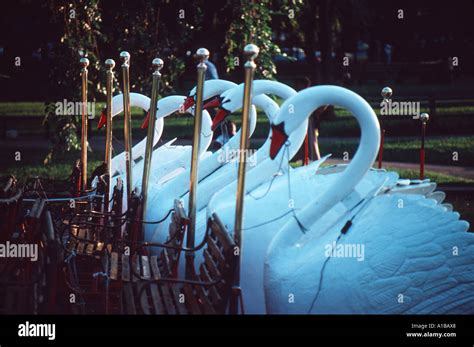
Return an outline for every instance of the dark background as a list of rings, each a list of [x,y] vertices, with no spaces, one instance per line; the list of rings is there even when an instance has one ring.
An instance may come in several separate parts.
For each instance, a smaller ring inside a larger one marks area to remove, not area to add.
[[[275,57],[279,80],[287,80],[296,87],[304,86],[309,76],[310,83],[367,84],[383,81],[390,78],[422,84],[431,83],[449,84],[455,81],[472,79],[474,74],[474,28],[472,24],[474,1],[371,1],[323,0],[306,2],[297,15],[298,29],[290,28],[282,9],[286,1],[273,1],[268,3],[272,13],[273,41],[291,57],[299,49],[306,54],[305,58],[293,62]],[[102,19],[100,30],[103,36],[98,43],[98,60],[102,62],[112,56],[117,62],[119,50],[128,49],[134,58],[141,46],[153,46],[153,42],[132,40],[134,34],[133,24],[140,21],[142,17],[133,18],[135,13],[151,8],[161,8],[160,21],[169,32],[178,34],[159,48],[173,51],[174,55],[183,59],[186,66],[171,83],[175,91],[183,91],[191,85],[195,74],[194,63],[191,56],[186,55],[187,51],[193,52],[201,45],[211,50],[211,58],[216,64],[221,77],[239,81],[242,77],[239,69],[230,74],[225,74],[225,33],[235,16],[232,9],[239,5],[239,1],[224,1],[220,7],[216,2],[158,1],[147,1],[99,0],[98,5]],[[58,88],[53,86],[61,76],[51,74],[52,67],[61,66],[77,69],[77,60],[57,53],[64,27],[57,13],[57,5],[72,3],[78,6],[88,1],[44,1],[21,0],[17,1],[4,1],[0,13],[0,101],[42,101],[59,97]],[[356,53],[358,40],[369,44],[367,61],[354,63],[350,69],[344,69],[340,62],[345,53]],[[189,30],[190,38],[180,34],[183,29],[177,23],[177,13],[178,9],[186,9],[188,23],[199,25],[199,30]],[[381,65],[387,65],[382,46],[387,43],[392,46],[392,64],[389,70],[382,70]],[[452,71],[449,67],[448,57],[459,57],[459,66]],[[132,80],[145,72],[132,66]],[[397,9],[404,9],[404,20],[397,19]],[[157,32],[155,39],[159,42],[164,41],[163,32]],[[15,57],[21,57],[21,68],[14,65]],[[125,28],[129,28],[130,34],[121,36]],[[313,51],[318,51],[319,57],[310,56]],[[350,80],[344,76],[348,72],[351,76]],[[186,43],[179,42],[180,35]]]

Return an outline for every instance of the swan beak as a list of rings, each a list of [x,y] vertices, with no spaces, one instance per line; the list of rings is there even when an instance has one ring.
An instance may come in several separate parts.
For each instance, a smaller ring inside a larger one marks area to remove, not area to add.
[[[225,119],[230,113],[229,111],[223,108],[219,108],[219,109],[213,120],[211,128],[212,131],[216,131],[215,130]]]
[[[148,111],[144,121],[143,122],[141,126],[142,129],[147,129],[148,127],[149,122],[150,114]]]
[[[186,96],[184,103],[183,102],[181,109],[182,107],[183,112],[187,111],[190,107],[194,106],[195,101],[193,96],[188,96],[187,98]]]
[[[280,124],[271,126],[272,132],[270,148],[270,157],[273,161],[287,140],[289,136],[285,133],[284,128],[284,122],[280,123]]]
[[[97,129],[101,129],[107,123],[106,116],[106,109],[103,109],[101,113],[97,127]]]
[[[216,96],[212,98],[207,102],[203,105],[203,109],[213,108],[220,107],[221,105],[221,98],[218,96]]]

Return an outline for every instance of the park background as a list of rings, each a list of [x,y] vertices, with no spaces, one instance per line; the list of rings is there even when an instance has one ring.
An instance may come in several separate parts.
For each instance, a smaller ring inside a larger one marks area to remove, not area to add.
[[[80,101],[80,56],[87,55],[91,62],[89,69],[89,101],[96,101],[95,119],[90,122],[90,170],[103,160],[105,131],[95,129],[105,100],[105,59],[112,58],[118,63],[120,50],[131,52],[131,91],[151,95],[151,60],[159,56],[165,63],[161,95],[179,94],[186,95],[195,82],[196,70],[193,54],[199,46],[208,48],[221,78],[241,83],[243,79],[243,67],[235,63],[246,43],[253,42],[260,47],[257,78],[276,79],[300,90],[310,85],[327,84],[343,85],[362,95],[379,115],[382,87],[391,86],[394,101],[421,101],[422,112],[429,112],[426,148],[427,177],[436,180],[465,219],[474,222],[474,39],[474,28],[471,24],[474,7],[473,1],[442,2],[422,1],[316,0],[312,1],[280,0],[249,1],[93,0],[57,1],[12,0],[4,2],[0,16],[0,176],[12,174],[21,179],[32,174],[64,179],[70,173],[73,160],[79,157],[80,114],[60,118],[54,114],[54,103],[64,101]],[[420,121],[406,116],[380,116],[386,131],[384,167],[398,171],[404,178],[418,178]],[[355,121],[346,111],[335,108],[334,115],[322,121],[320,132],[321,154],[333,153],[331,163],[339,162],[345,151],[352,157],[357,147],[359,131]],[[190,144],[193,118],[176,115],[166,118],[162,142],[179,136],[181,144]],[[265,116],[259,113],[259,124],[250,144],[257,148],[268,134],[269,127]],[[143,139],[146,131],[139,128],[145,114],[133,108],[133,141]],[[123,126],[120,115],[114,122],[114,147],[117,152],[122,150]],[[120,92],[120,77],[116,68],[116,93]],[[348,66],[342,65],[345,57],[350,61]],[[239,112],[232,118],[239,124]],[[294,165],[301,165],[301,160],[295,159]]]

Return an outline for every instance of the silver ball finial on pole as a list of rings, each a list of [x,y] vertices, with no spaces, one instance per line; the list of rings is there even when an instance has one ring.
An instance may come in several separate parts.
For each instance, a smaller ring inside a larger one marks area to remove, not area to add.
[[[128,65],[130,61],[130,53],[126,51],[122,51],[120,54],[120,58],[123,64],[127,64]]]
[[[381,94],[384,100],[385,101],[391,98],[391,97],[393,93],[392,89],[389,87],[384,87],[381,92]]]
[[[108,59],[105,61],[105,65],[107,70],[111,70],[114,69],[115,65],[115,61],[112,59]]]
[[[210,53],[206,48],[199,48],[196,52],[195,56],[200,62],[204,62],[209,59]]]
[[[159,72],[162,68],[163,68],[164,64],[163,60],[159,58],[155,58],[154,60],[153,58],[152,65],[154,70]]]
[[[254,44],[249,44],[244,47],[244,53],[245,57],[249,60],[255,60],[257,57],[259,53],[259,47]]]
[[[80,64],[83,68],[87,68],[89,66],[90,62],[88,58],[84,57],[83,56],[80,60]]]
[[[420,116],[420,120],[424,123],[427,123],[428,122],[430,117],[428,113],[422,113]]]

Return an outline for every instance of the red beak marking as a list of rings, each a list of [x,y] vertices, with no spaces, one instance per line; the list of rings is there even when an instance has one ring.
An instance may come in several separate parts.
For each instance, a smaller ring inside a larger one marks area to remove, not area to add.
[[[280,123],[280,124],[271,126],[272,131],[272,135],[270,149],[270,157],[273,161],[277,155],[286,141],[287,141],[288,137],[284,130],[284,122]]]
[[[225,119],[229,114],[230,112],[222,108],[219,108],[219,109],[213,120],[211,128],[212,131],[216,131],[215,130]]]
[[[193,106],[195,102],[194,101],[194,97],[190,96],[189,96],[187,97],[186,97],[184,102],[182,106],[182,110],[185,111],[186,111],[191,107]]]
[[[101,113],[97,127],[97,129],[101,129],[105,124],[106,126],[107,121],[106,116],[106,110],[104,109]]]
[[[150,113],[148,112],[145,119],[142,124],[141,127],[143,129],[147,129],[148,127],[150,115]]]
[[[203,105],[203,109],[205,109],[219,107],[221,106],[221,99],[219,96],[215,96],[215,97],[211,99],[206,103]]]

